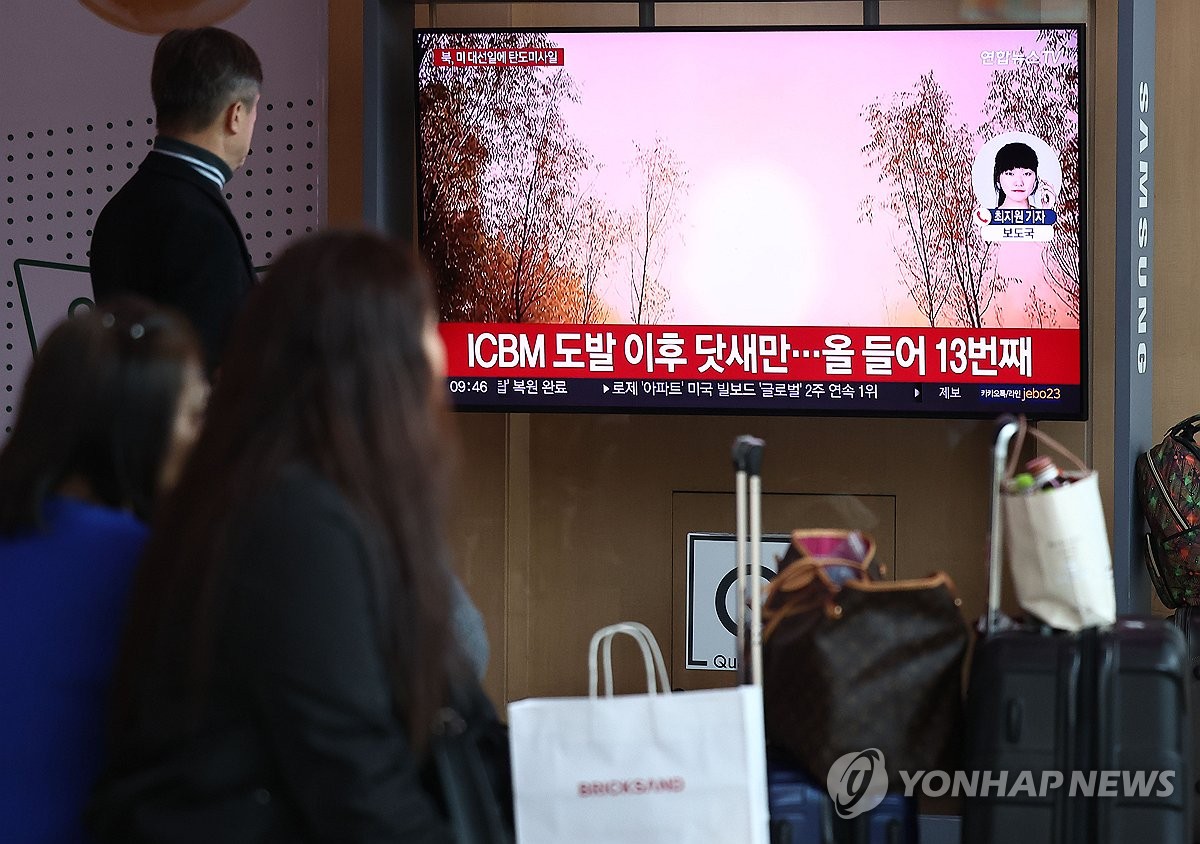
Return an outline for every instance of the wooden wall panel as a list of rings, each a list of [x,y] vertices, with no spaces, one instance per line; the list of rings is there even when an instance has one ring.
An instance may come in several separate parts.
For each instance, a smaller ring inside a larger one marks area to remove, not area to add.
[[[584,660],[589,635],[601,625],[628,619],[643,621],[668,648],[683,605],[672,577],[673,498],[682,492],[730,493],[733,483],[728,451],[735,435],[752,432],[768,441],[762,482],[767,493],[842,497],[850,511],[842,520],[870,530],[875,524],[869,507],[853,505],[854,496],[887,496],[895,500],[895,572],[898,577],[919,576],[940,568],[949,571],[958,584],[968,616],[978,615],[983,606],[991,422],[807,419],[756,417],[553,415],[530,416],[530,555],[527,686],[509,682],[510,696],[580,694],[585,688]],[[689,526],[688,530],[732,531],[732,502],[720,523]],[[771,530],[827,526],[802,523],[803,511],[797,506],[794,523],[781,520]]]
[[[363,7],[361,2],[330,1],[328,7],[329,45],[328,64],[328,112],[326,146],[328,166],[327,223],[336,226],[351,226],[361,223],[363,198],[363,146],[362,142],[363,106]]]

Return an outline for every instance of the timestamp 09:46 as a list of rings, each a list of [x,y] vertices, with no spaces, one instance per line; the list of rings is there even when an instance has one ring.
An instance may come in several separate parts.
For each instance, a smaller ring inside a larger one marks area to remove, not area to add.
[[[448,388],[450,393],[454,394],[477,393],[487,393],[489,389],[488,382],[484,379],[453,379],[448,379]]]

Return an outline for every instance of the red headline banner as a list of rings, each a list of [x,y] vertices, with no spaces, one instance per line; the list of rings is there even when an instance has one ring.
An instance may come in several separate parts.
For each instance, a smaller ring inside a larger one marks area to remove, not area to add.
[[[564,48],[531,48],[519,49],[497,48],[439,48],[434,50],[433,62],[435,66],[448,67],[483,67],[487,66],[510,67],[528,67],[535,66],[560,67],[564,65],[565,53]]]
[[[442,323],[439,329],[447,348],[449,377],[566,377],[730,380],[747,378],[772,381],[961,382],[1009,384],[1078,384],[1080,376],[1080,332],[1076,329],[950,329],[930,328],[571,325],[471,323]]]

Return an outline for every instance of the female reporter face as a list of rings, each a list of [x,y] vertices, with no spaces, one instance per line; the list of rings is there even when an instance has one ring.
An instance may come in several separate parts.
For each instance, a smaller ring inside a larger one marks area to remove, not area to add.
[[[1035,171],[1022,167],[1016,167],[999,173],[999,185],[1005,196],[1003,207],[1012,208],[1029,208],[1029,199],[1037,186],[1037,175]]]

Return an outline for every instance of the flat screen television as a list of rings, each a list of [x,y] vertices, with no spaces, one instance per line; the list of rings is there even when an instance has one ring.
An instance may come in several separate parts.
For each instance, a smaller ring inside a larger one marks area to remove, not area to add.
[[[1020,411],[1042,419],[1086,419],[1083,29],[1079,26],[853,28],[500,30],[419,30],[416,36],[419,244],[437,282],[452,398],[458,408],[517,411],[678,412],[973,417]]]

